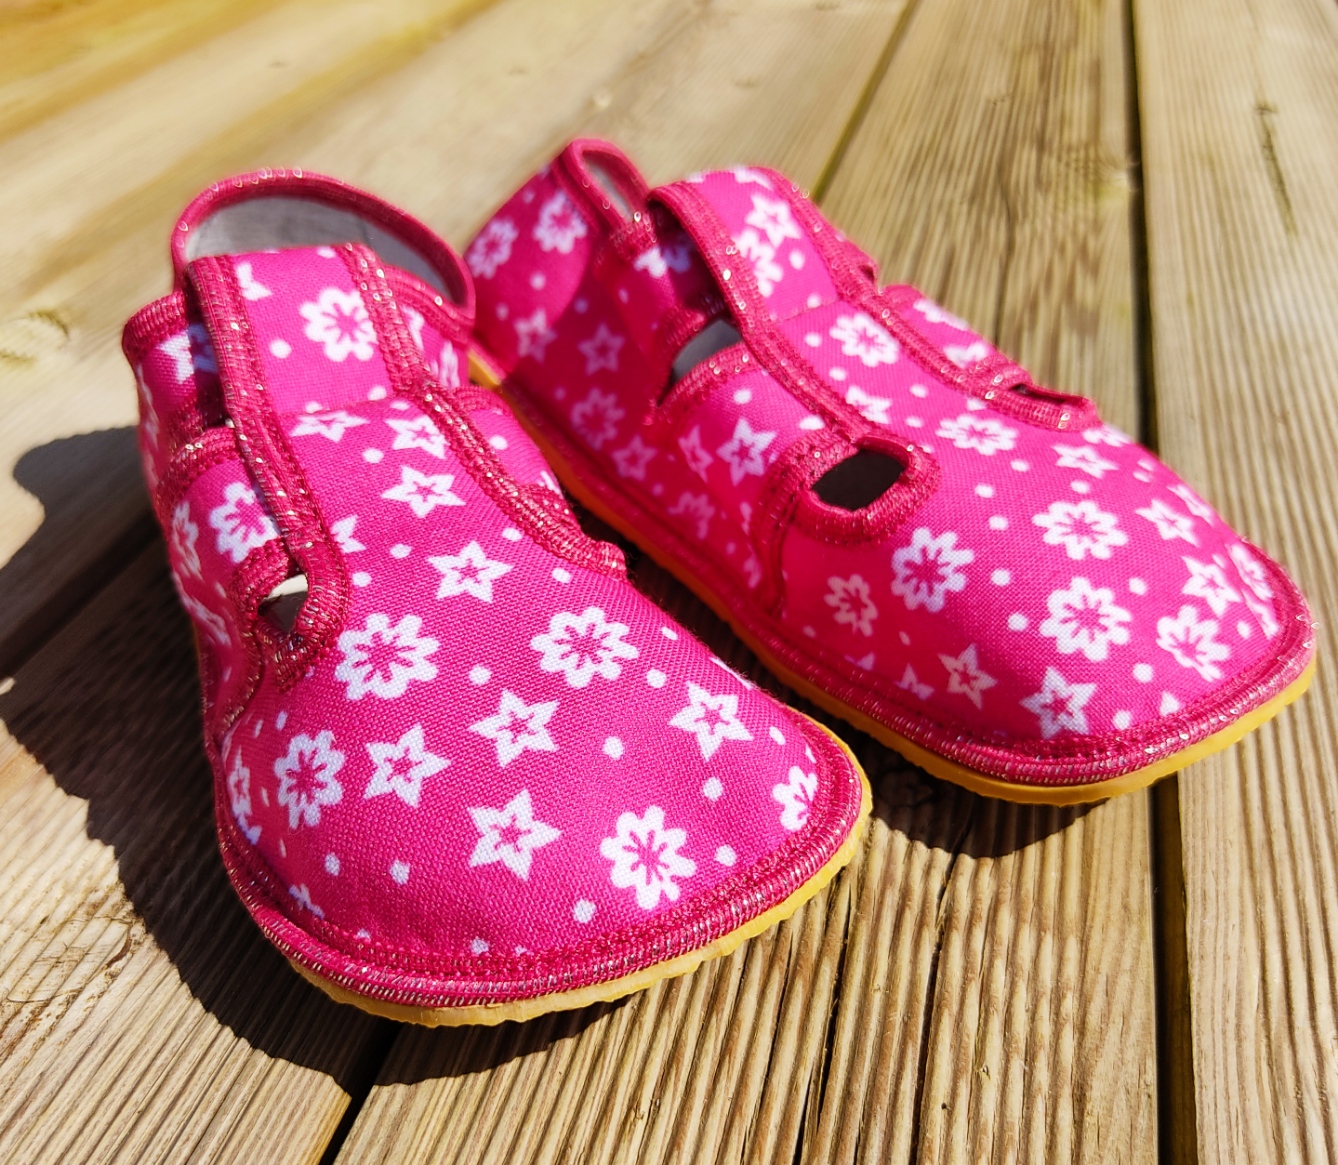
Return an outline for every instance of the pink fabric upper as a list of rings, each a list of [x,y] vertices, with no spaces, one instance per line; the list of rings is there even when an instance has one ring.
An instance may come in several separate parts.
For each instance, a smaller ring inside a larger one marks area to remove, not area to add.
[[[692,572],[787,667],[900,734],[978,771],[1022,783],[1085,783],[1141,768],[1218,730],[1295,681],[1313,653],[1312,625],[1303,597],[1275,564],[1234,532],[1190,486],[1127,435],[1102,422],[1091,401],[1043,388],[965,323],[907,286],[879,289],[872,260],[832,228],[796,187],[774,171],[744,168],[708,173],[651,192],[626,158],[604,142],[575,142],[499,209],[467,251],[479,298],[478,338],[514,400],[600,500]],[[900,477],[879,499],[854,512],[824,503],[811,486],[856,451],[874,451],[901,463]],[[728,318],[744,337],[668,386],[670,364],[686,340],[715,318]]]
[[[181,289],[129,322],[124,345],[141,388],[141,449],[179,592],[198,630],[208,747],[218,782],[220,840],[229,870],[248,908],[285,953],[353,990],[416,1006],[437,1007],[535,997],[614,979],[706,944],[783,900],[831,859],[860,820],[859,774],[830,738],[735,674],[627,583],[620,552],[581,533],[539,452],[498,398],[468,385],[469,283],[446,249],[404,216],[331,180],[273,172],[211,189],[182,217],[176,248]],[[278,193],[353,206],[432,252],[445,288],[467,288],[459,304],[356,243],[188,259],[184,237],[225,201]],[[270,590],[294,573],[306,574],[310,594],[290,635],[259,612]]]

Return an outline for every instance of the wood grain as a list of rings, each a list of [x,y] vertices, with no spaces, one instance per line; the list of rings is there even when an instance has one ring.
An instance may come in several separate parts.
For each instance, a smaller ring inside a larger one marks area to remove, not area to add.
[[[1321,668],[1306,700],[1233,750],[1181,774],[1180,804],[1198,1144],[1202,1161],[1317,1162],[1338,1158],[1338,988],[1334,946],[1338,928],[1338,803],[1333,723],[1338,709],[1331,628],[1338,613],[1338,496],[1333,471],[1338,410],[1332,382],[1338,362],[1338,215],[1332,194],[1338,181],[1338,74],[1338,9],[1323,0],[1136,2],[1135,10],[1144,148],[1158,431],[1162,453],[1240,529],[1285,561],[1309,594],[1319,623]]]
[[[1125,26],[1122,5],[1021,2],[977,5],[921,0],[826,193],[825,205],[839,224],[880,258],[886,280],[914,282],[978,325],[1046,382],[1095,396],[1108,419],[1136,431],[1138,411],[1131,258]],[[903,908],[932,917],[934,950],[912,992],[922,1016],[921,1081],[905,1072],[898,1087],[920,1090],[900,1113],[886,1108],[881,1088],[856,1108],[861,1082],[852,1074],[833,1145],[858,1128],[860,1158],[900,1160],[1152,1160],[1156,1154],[1156,999],[1153,966],[1147,795],[1126,796],[1082,813],[1039,810],[965,797],[930,784],[932,833],[920,840],[952,855],[932,876],[910,879]],[[904,1068],[914,1044],[879,1052],[870,1078],[881,1081]]]
[[[933,782],[869,741],[859,748],[884,797],[865,852],[819,905],[725,963],[589,1019],[571,1053],[559,1041],[532,1051],[506,1030],[489,1037],[485,1086],[446,1069],[406,1087],[401,1061],[456,1063],[457,1033],[406,1033],[346,1141],[340,1160],[793,1160],[797,1146],[812,1160],[1025,1159],[1149,1160],[1155,1153],[1155,1055],[1146,797],[1128,798],[1084,813],[1001,807]],[[981,36],[976,5],[920,4],[830,182],[829,204],[839,223],[896,260],[898,277],[936,278],[938,294],[1016,334],[1013,347],[1062,383],[1095,392],[1126,426],[1136,418],[1125,135],[1124,36],[1117,4],[1073,17],[1067,5],[1006,4]],[[637,581],[734,664],[759,672],[730,634],[678,585],[643,560]],[[471,1135],[514,1095],[515,1058],[541,1055],[557,1092],[539,1086],[507,1128],[544,1128],[543,1137],[509,1140],[497,1158],[495,1134]],[[990,125],[993,156],[975,157],[983,138],[969,111],[1003,92],[1015,108]],[[860,230],[869,214],[923,233],[909,261],[885,235]],[[425,1092],[457,1135],[423,1141]],[[729,147],[732,124],[710,130],[702,154]],[[570,1121],[565,1098],[573,1087],[583,1095],[587,1120]],[[790,167],[801,182],[814,182],[822,153],[810,145],[811,169]],[[794,953],[795,933],[807,934],[812,963]],[[945,274],[935,259],[970,255]],[[611,114],[603,127],[624,137]],[[941,105],[955,120],[930,116]]]
[[[178,612],[161,555],[154,549],[143,556],[19,673],[0,703],[0,1013],[0,1159],[14,1162],[315,1161],[329,1140],[368,1057],[380,1059],[386,1024],[333,1003],[293,974],[251,922],[226,880],[214,839],[212,784],[200,745],[189,625]]]

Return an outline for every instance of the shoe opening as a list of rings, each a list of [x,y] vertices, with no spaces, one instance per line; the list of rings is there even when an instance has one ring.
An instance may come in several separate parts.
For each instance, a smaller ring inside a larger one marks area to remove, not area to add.
[[[742,341],[741,334],[729,319],[715,319],[699,331],[682,347],[672,363],[667,388],[671,387],[688,374],[694,368],[718,352]]]
[[[298,615],[308,596],[309,586],[307,576],[299,574],[286,579],[272,590],[260,604],[260,615],[285,635],[291,633]]]
[[[894,457],[874,450],[859,450],[830,469],[813,484],[812,490],[826,505],[850,511],[858,511],[875,501],[894,485],[906,467]]]
[[[301,197],[275,195],[258,197],[220,207],[198,224],[186,243],[186,259],[193,260],[206,256],[357,242],[369,247],[387,264],[406,270],[449,297],[454,297],[441,272],[421,254],[386,229],[355,212]]]

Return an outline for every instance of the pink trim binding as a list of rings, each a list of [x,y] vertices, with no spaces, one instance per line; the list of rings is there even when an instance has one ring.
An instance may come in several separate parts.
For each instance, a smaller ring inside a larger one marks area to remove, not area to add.
[[[270,401],[263,366],[231,259],[225,256],[212,256],[193,261],[183,276],[200,301],[202,314],[213,341],[227,414],[234,420],[236,444],[254,481],[260,486],[289,554],[307,576],[309,590],[290,634],[279,644],[274,660],[280,688],[290,687],[323,655],[341,629],[348,609],[350,584],[344,562],[311,493],[304,474]]]

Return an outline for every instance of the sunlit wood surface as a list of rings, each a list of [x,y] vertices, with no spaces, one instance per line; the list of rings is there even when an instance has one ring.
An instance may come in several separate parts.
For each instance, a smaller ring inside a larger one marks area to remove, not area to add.
[[[0,1119],[0,1162],[1170,1162],[1329,1162],[1338,1158],[1338,806],[1334,671],[1323,663],[1310,697],[1238,747],[1147,792],[1077,811],[988,802],[935,781],[839,723],[876,782],[877,814],[862,852],[847,872],[792,920],[725,959],[615,1005],[492,1029],[425,1031],[372,1019],[308,988],[264,942],[229,888],[215,848],[188,629],[173,597],[133,451],[134,384],[117,347],[123,319],[167,287],[166,238],[177,209],[209,180],[266,164],[328,170],[404,204],[460,246],[500,199],[575,133],[612,136],[658,181],[712,165],[750,161],[784,168],[897,280],[918,283],[1051,383],[1097,397],[1109,419],[1140,433],[1245,531],[1287,561],[1315,603],[1327,656],[1338,602],[1338,12],[1332,0],[349,0],[0,0],[0,677]],[[636,581],[740,667],[769,683],[742,646],[677,583],[632,554]]]

